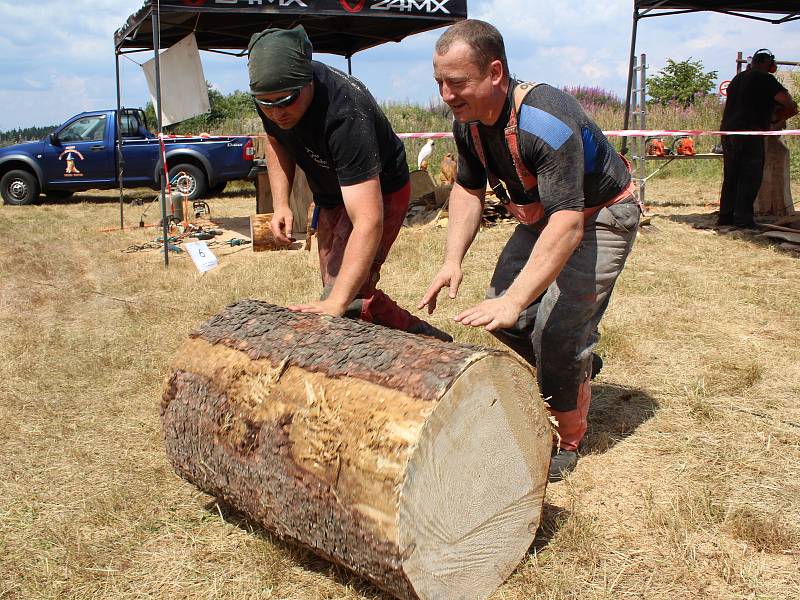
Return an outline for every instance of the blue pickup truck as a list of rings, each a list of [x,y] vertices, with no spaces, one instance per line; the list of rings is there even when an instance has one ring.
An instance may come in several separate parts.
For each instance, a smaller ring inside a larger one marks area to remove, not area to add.
[[[25,205],[36,202],[42,192],[50,198],[66,198],[75,192],[91,189],[111,189],[119,187],[117,172],[117,110],[83,112],[71,118],[42,140],[0,148],[0,194],[7,205]],[[205,137],[165,137],[165,152],[170,181],[177,184],[180,192],[192,200],[221,191],[229,180],[252,178],[255,174],[252,139],[248,137],[209,136]],[[124,187],[143,187],[160,188],[164,170],[158,137],[148,130],[144,112],[139,109],[122,109],[119,121],[122,155],[122,177]]]

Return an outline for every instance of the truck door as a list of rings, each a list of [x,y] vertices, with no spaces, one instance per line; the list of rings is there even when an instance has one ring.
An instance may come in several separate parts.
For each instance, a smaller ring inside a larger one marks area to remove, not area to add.
[[[108,140],[114,137],[110,134],[112,125],[106,114],[77,117],[57,131],[54,139],[45,143],[43,158],[45,174],[48,181],[55,184],[78,185],[89,188],[91,183],[107,183],[115,179],[114,158],[114,148]]]
[[[124,158],[123,177],[125,185],[131,187],[152,185],[154,174],[160,151],[158,140],[146,128],[143,110],[123,109],[120,119],[122,152]]]

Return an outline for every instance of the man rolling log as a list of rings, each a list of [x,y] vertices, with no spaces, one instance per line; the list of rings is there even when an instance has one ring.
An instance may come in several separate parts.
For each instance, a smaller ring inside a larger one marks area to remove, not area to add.
[[[593,348],[599,338],[597,328],[636,236],[640,212],[634,197],[630,174],[623,160],[573,97],[553,87],[510,79],[502,36],[490,23],[468,19],[451,26],[438,40],[434,56],[434,74],[443,100],[454,110],[453,132],[458,151],[458,166],[455,184],[449,198],[449,227],[444,262],[419,305],[433,312],[440,289],[449,287],[449,298],[455,298],[463,277],[460,265],[480,226],[487,179],[508,210],[520,221],[498,259],[485,300],[454,317],[464,326],[486,328],[536,368],[541,391],[558,422],[559,441],[550,468],[550,481],[557,481],[576,466],[578,446],[586,430],[593,369]]]

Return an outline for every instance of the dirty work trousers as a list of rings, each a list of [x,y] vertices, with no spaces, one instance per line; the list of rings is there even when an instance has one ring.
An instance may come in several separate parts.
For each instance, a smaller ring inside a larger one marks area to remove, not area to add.
[[[720,200],[719,225],[753,226],[754,221],[754,205],[762,182],[765,157],[764,138],[760,136],[722,136],[724,176]]]
[[[380,270],[387,257],[388,253],[398,234],[407,212],[410,196],[410,185],[408,182],[404,187],[393,193],[384,195],[384,216],[382,237],[367,279],[359,291],[355,301],[349,306],[345,316],[359,319],[385,326],[406,331],[413,331],[422,321],[397,305],[390,297],[376,287],[380,277]],[[341,267],[346,245],[352,230],[352,224],[344,205],[333,208],[320,208],[317,227],[320,269],[324,288],[322,295],[323,300],[330,294]]]
[[[551,412],[558,421],[561,449],[576,450],[587,428],[587,417],[591,396],[590,376],[592,351],[598,340],[598,324],[609,302],[613,288],[631,250],[638,228],[640,212],[637,203],[625,201],[604,208],[585,220],[583,239],[557,278],[539,298],[523,311],[514,327],[494,332],[497,337],[535,367],[542,397],[550,404]],[[486,298],[500,297],[515,280],[529,258],[541,232],[535,227],[519,224],[499,257]]]

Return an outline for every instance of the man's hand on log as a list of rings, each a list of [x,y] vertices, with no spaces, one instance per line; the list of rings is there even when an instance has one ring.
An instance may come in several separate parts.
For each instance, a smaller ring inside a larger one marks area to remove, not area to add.
[[[297,305],[293,305],[286,307],[290,310],[298,312],[306,313],[325,314],[337,317],[342,316],[348,307],[332,300],[328,299]]]
[[[483,326],[488,331],[511,327],[517,322],[522,308],[507,297],[503,296],[498,298],[485,300],[479,304],[468,309],[456,316],[455,320],[463,325],[475,327]]]
[[[427,310],[428,314],[432,314],[436,307],[438,294],[442,288],[447,287],[449,288],[448,298],[452,299],[456,298],[460,284],[463,278],[463,274],[460,265],[445,263],[434,278],[425,295],[416,308],[421,309],[427,306]]]

